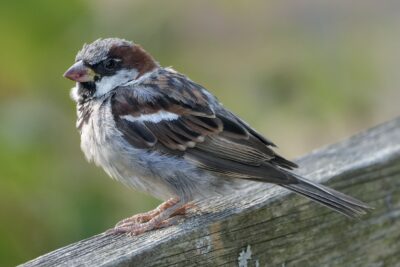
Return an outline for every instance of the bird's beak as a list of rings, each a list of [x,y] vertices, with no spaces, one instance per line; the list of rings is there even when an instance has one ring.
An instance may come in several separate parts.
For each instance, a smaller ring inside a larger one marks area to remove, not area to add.
[[[64,73],[64,77],[77,82],[89,82],[94,81],[95,73],[92,69],[85,65],[82,61],[79,61],[74,64]]]

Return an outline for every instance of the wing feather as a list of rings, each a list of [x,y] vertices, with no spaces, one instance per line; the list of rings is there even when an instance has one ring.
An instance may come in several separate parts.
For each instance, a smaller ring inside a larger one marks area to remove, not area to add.
[[[195,164],[202,169],[226,176],[236,178],[260,180],[284,184],[292,182],[292,177],[280,169],[294,169],[297,165],[276,154],[271,148],[274,144],[258,133],[243,121],[220,105],[217,100],[202,87],[180,74],[166,69],[162,69],[139,83],[124,87],[118,88],[112,100],[112,108],[117,127],[129,142],[135,147],[153,150],[161,149],[164,154],[170,151],[171,155],[177,155],[176,151],[181,151],[179,155]],[[164,114],[176,114],[168,117]]]

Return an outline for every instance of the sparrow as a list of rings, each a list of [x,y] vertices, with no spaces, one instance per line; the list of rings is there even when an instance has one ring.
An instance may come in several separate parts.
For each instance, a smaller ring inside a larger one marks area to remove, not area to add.
[[[65,72],[64,77],[76,82],[76,86],[71,90],[71,96],[77,105],[77,121],[76,126],[81,136],[81,147],[87,160],[103,168],[108,175],[126,185],[148,193],[164,202],[154,210],[133,216],[121,221],[112,229],[112,233],[125,233],[135,235],[174,224],[191,208],[193,202],[219,195],[234,194],[240,192],[241,181],[252,181],[276,184],[313,200],[349,217],[358,217],[365,213],[370,207],[365,203],[327,187],[302,177],[293,172],[297,165],[276,153],[273,149],[275,145],[222,105],[208,90],[171,68],[162,67],[156,60],[139,45],[126,40],[115,38],[97,39],[91,44],[85,44],[76,56],[75,63]]]

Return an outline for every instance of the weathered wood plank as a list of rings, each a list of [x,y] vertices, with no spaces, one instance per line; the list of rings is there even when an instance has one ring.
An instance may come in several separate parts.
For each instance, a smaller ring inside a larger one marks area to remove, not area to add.
[[[311,153],[297,161],[302,167],[299,173],[317,181],[326,183],[337,189],[360,199],[375,207],[373,211],[359,220],[351,220],[281,188],[251,183],[247,189],[237,195],[218,198],[199,204],[201,211],[187,219],[179,225],[132,238],[123,235],[113,236],[101,234],[46,254],[20,266],[210,266],[262,266],[394,266],[400,264],[400,118],[374,128],[341,142]]]

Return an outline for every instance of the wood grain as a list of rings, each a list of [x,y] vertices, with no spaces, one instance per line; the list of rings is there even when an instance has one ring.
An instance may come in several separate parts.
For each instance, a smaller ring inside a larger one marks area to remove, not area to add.
[[[41,266],[286,266],[400,266],[400,117],[333,145],[315,151],[296,161],[301,167],[298,173],[316,181],[321,182],[352,196],[360,199],[376,208],[359,220],[351,220],[328,209],[278,187],[251,183],[247,188],[236,195],[213,199],[199,204],[199,211],[195,212],[179,225],[145,234],[139,237],[116,236],[101,234],[61,248],[21,265],[26,267]]]

